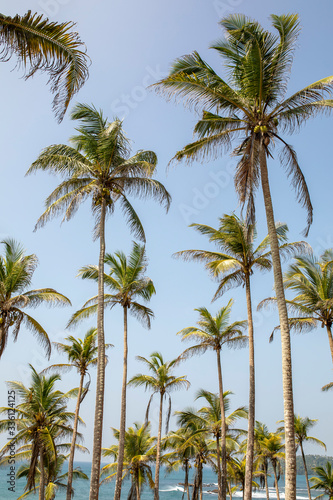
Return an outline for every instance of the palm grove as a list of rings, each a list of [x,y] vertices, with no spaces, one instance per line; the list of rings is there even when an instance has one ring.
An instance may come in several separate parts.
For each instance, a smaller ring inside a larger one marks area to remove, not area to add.
[[[203,306],[197,309],[198,321],[195,326],[180,325],[179,336],[192,344],[174,359],[166,362],[160,352],[154,351],[148,359],[138,355],[146,371],[128,379],[128,312],[149,329],[154,315],[147,303],[155,292],[153,281],[146,276],[148,262],[145,250],[146,234],[131,198],[154,199],[168,211],[172,196],[156,178],[157,154],[148,150],[132,151],[121,120],[110,121],[94,105],[76,104],[70,113],[77,130],[70,143],[47,146],[29,168],[28,175],[43,170],[58,176],[61,182],[46,199],[46,207],[35,226],[40,228],[56,215],[70,220],[84,200],[89,200],[95,221],[93,235],[99,242],[98,265],[90,264],[79,270],[79,276],[97,283],[97,294],[88,300],[67,322],[70,329],[90,316],[97,323],[82,339],[71,336],[53,346],[68,357],[63,364],[54,364],[40,374],[31,366],[30,386],[17,382],[9,382],[19,398],[15,416],[16,434],[1,450],[1,464],[7,465],[11,443],[17,442],[15,459],[24,461],[16,475],[26,479],[24,498],[38,489],[39,499],[54,499],[58,490],[64,489],[68,500],[74,495],[73,479],[88,479],[74,464],[75,449],[84,450],[79,429],[80,407],[89,388],[84,382],[91,366],[97,366],[97,378],[93,450],[89,499],[98,500],[100,484],[115,480],[115,500],[121,497],[123,479],[130,474],[131,482],[128,497],[138,500],[145,485],[153,490],[155,500],[159,498],[160,465],[172,470],[181,466],[184,470],[184,492],[194,500],[202,497],[203,464],[209,464],[218,475],[218,500],[223,500],[239,488],[246,500],[252,498],[252,488],[263,484],[268,498],[267,476],[270,463],[275,479],[276,494],[279,499],[278,481],[281,464],[285,460],[285,493],[287,500],[296,499],[296,449],[310,439],[325,447],[322,441],[307,435],[315,421],[295,414],[293,400],[290,330],[303,331],[320,325],[326,328],[332,357],[333,254],[329,249],[318,258],[304,241],[287,243],[287,225],[275,223],[268,173],[269,159],[277,147],[281,165],[290,179],[298,200],[307,212],[306,236],[313,218],[310,195],[294,149],[283,136],[297,130],[312,116],[330,111],[333,77],[326,77],[287,97],[287,84],[300,27],[297,15],[271,15],[273,32],[266,31],[257,22],[240,15],[232,15],[220,21],[225,36],[211,46],[222,58],[229,78],[225,81],[195,52],[176,59],[168,76],[153,86],[162,95],[184,100],[184,104],[203,111],[194,131],[197,139],[176,153],[174,161],[208,160],[230,151],[237,157],[234,180],[243,215],[220,214],[218,229],[201,224],[193,226],[215,246],[213,250],[182,250],[175,256],[201,262],[218,285],[214,298],[225,302],[213,313]],[[29,11],[25,16],[0,16],[1,61],[15,56],[25,69],[27,78],[39,71],[48,71],[52,91],[56,94],[52,105],[60,122],[72,98],[86,80],[88,59],[83,45],[71,23],[58,24]],[[277,304],[281,337],[284,411],[283,426],[274,433],[255,419],[254,334],[251,286],[251,274],[273,269],[275,296],[261,302]],[[12,239],[5,239],[0,260],[0,356],[4,356],[10,332],[16,340],[23,326],[31,330],[50,358],[52,343],[45,328],[25,310],[46,303],[52,305],[70,305],[70,299],[52,288],[31,289],[32,277],[38,262],[35,254],[27,255],[22,246]],[[102,435],[107,348],[104,332],[104,314],[121,305],[123,312],[123,367],[120,426],[113,431],[118,444],[102,450]],[[218,395],[202,387],[196,396],[205,406],[176,412],[178,429],[168,432],[172,391],[190,386],[186,376],[174,374],[190,355],[203,353],[208,350],[216,352]],[[230,392],[223,387],[223,358],[226,348],[243,347],[249,345],[249,408],[242,407],[230,413]],[[150,398],[144,422],[126,428],[127,384],[143,387],[159,397],[158,436],[152,436],[149,420]],[[140,243],[135,242],[129,257],[120,250],[113,255],[106,252],[106,236],[113,231],[107,220],[117,207],[121,209],[130,231]],[[233,301],[226,302],[223,296],[230,288],[242,284],[245,288],[247,320],[232,322],[230,317]],[[262,242],[256,242],[255,195],[260,186],[263,193],[268,234]],[[59,371],[76,367],[79,377],[79,387],[65,393],[55,387],[60,379]],[[332,499],[332,471],[329,463],[326,468],[316,468],[312,488],[322,488]],[[189,464],[195,463],[196,469],[191,492],[189,484]],[[281,259],[294,259],[286,273],[282,274]],[[237,420],[247,418],[248,431],[236,428]],[[113,460],[100,471],[101,454]],[[71,398],[76,398],[76,412],[70,412],[67,405]],[[295,292],[295,298],[285,300],[285,288]],[[0,424],[2,432],[8,429],[8,419],[4,417]],[[162,418],[166,421],[166,434],[162,436]],[[3,418],[11,407],[2,407]],[[68,460],[68,473],[61,470]],[[306,473],[309,500],[311,493]]]

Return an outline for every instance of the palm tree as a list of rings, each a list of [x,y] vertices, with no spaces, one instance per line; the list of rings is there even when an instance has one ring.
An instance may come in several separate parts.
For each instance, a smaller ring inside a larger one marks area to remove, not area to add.
[[[202,398],[206,401],[207,405],[198,410],[198,415],[202,420],[203,424],[214,437],[216,441],[217,464],[219,499],[222,498],[221,483],[221,477],[222,473],[221,468],[220,443],[221,433],[221,414],[220,399],[218,395],[202,389],[197,392],[196,399]],[[248,418],[248,412],[244,407],[240,407],[225,416],[226,432],[226,436],[232,425],[240,418]],[[230,407],[229,395],[233,393],[230,391],[224,391],[223,396],[224,412],[227,413]]]
[[[324,490],[324,494],[322,494],[316,497],[317,498],[322,497],[325,493],[329,498],[329,500],[333,500],[333,477],[332,468],[330,462],[326,462],[326,470],[322,467],[314,467],[313,470],[320,477],[311,477],[310,479],[313,484],[312,484],[311,488],[314,489]]]
[[[184,481],[184,488],[182,498],[183,499],[186,492],[187,496],[187,499],[190,500],[189,481],[189,474],[190,462],[195,454],[195,448],[191,443],[192,431],[187,427],[181,427],[173,432],[169,433],[165,440],[164,447],[173,449],[171,452],[164,454],[164,461],[166,461],[168,465],[167,471],[179,470],[178,469],[181,464],[185,474]]]
[[[169,418],[171,414],[171,400],[170,393],[171,391],[189,387],[190,384],[185,375],[177,377],[171,374],[173,369],[179,361],[178,358],[168,361],[164,361],[162,354],[158,352],[153,352],[148,360],[140,355],[135,358],[144,363],[151,375],[138,374],[131,378],[128,384],[135,387],[144,386],[146,390],[153,391],[148,404],[146,418],[148,421],[149,408],[154,394],[159,394],[160,398],[159,411],[159,418],[157,442],[154,495],[154,500],[159,500],[159,474],[160,466],[161,444],[162,421],[163,409],[163,401],[165,397],[169,396],[169,408],[166,423],[166,428],[168,428]]]
[[[333,257],[333,250],[327,250],[317,259],[313,254],[295,257],[295,261],[284,275],[284,287],[297,293],[293,300],[288,301],[288,307],[292,310],[299,314],[300,318],[290,318],[291,326],[298,330],[313,328],[320,324],[322,328],[326,328],[333,363],[333,339],[332,335],[333,313],[333,267],[329,263]]]
[[[10,329],[12,329],[12,334],[16,342],[22,323],[36,335],[38,341],[44,348],[48,357],[50,357],[51,349],[51,344],[47,333],[37,320],[23,311],[27,307],[36,307],[43,304],[52,305],[71,305],[69,299],[52,288],[34,289],[30,290],[33,274],[38,264],[38,260],[36,254],[26,255],[22,246],[12,239],[7,239],[1,242],[4,246],[4,254],[0,256],[0,356],[1,358],[7,344]]]
[[[231,299],[226,306],[220,309],[215,318],[210,314],[206,308],[194,309],[199,312],[199,316],[198,327],[191,326],[183,329],[176,334],[183,336],[181,340],[194,341],[198,343],[190,347],[183,352],[182,357],[185,358],[195,354],[201,354],[209,350],[215,350],[217,357],[217,363],[219,390],[219,396],[221,415],[221,489],[222,499],[225,500],[226,496],[226,421],[223,400],[223,390],[221,360],[221,351],[223,346],[230,347],[239,347],[243,345],[247,342],[247,337],[243,335],[243,331],[246,327],[246,321],[229,322],[233,302]]]
[[[80,406],[87,393],[90,384],[90,380],[84,389],[83,387],[85,376],[88,374],[90,378],[88,371],[89,367],[97,365],[97,332],[96,328],[92,328],[87,331],[83,340],[79,338],[77,339],[71,336],[64,339],[69,343],[65,344],[55,342],[53,343],[59,352],[67,355],[69,363],[54,364],[42,372],[53,370],[67,370],[75,367],[80,375],[79,389],[78,391],[73,430],[73,434],[70,451],[68,465],[68,476],[66,500],[71,500],[73,492],[72,488],[74,457],[76,442]],[[111,344],[106,344],[105,349],[111,347]]]
[[[269,438],[270,434],[268,427],[264,424],[256,420],[255,431],[255,440],[254,445],[258,467],[261,472],[260,479],[260,483],[261,487],[265,486],[266,495],[266,499],[269,500],[268,477],[268,459],[264,449],[263,442],[266,438]]]
[[[40,374],[30,365],[32,372],[32,380],[31,385],[28,389],[22,382],[9,382],[9,386],[18,396],[23,401],[17,405],[15,410],[16,416],[12,421],[16,424],[17,432],[15,437],[8,441],[6,445],[0,450],[0,455],[9,451],[12,444],[20,445],[31,444],[29,469],[27,476],[26,492],[35,489],[36,476],[39,475],[39,500],[45,500],[45,463],[49,460],[57,461],[57,454],[56,439],[72,435],[71,423],[74,419],[73,413],[67,411],[67,399],[77,393],[76,389],[65,394],[59,390],[55,390],[55,384],[61,377],[57,374],[46,377]],[[8,430],[8,419],[0,421],[0,431]],[[0,413],[7,413],[12,410],[8,407],[0,408]]]
[[[150,435],[150,423],[141,425],[135,422],[133,427],[129,427],[125,433],[125,441],[123,467],[124,479],[129,473],[131,476],[131,487],[128,496],[128,500],[140,500],[142,488],[147,482],[152,489],[155,486],[152,478],[152,472],[150,464],[154,461],[155,444],[156,438]],[[102,470],[102,475],[109,474],[103,479],[102,483],[109,481],[116,475],[117,466],[117,462],[119,454],[119,445],[113,445],[109,448],[103,449],[103,456],[108,457],[113,456],[114,462],[103,467]],[[119,440],[119,430],[113,429],[114,437]]]
[[[26,79],[34,75],[38,70],[48,73],[51,90],[55,95],[53,102],[53,108],[59,122],[62,120],[70,101],[83,85],[88,77],[87,60],[84,45],[81,41],[77,32],[73,30],[75,24],[71,22],[58,23],[50,22],[48,18],[36,13],[32,14],[30,9],[24,16],[16,15],[12,17],[0,14],[0,41],[1,47],[0,62],[7,62],[13,55],[17,57],[18,65],[26,68],[30,66],[25,76]]]
[[[276,33],[264,30],[258,22],[237,13],[222,19],[220,23],[225,31],[225,37],[212,46],[224,60],[229,80],[224,80],[195,52],[175,60],[169,76],[157,83],[157,89],[168,97],[183,97],[186,103],[203,109],[203,115],[195,127],[198,140],[186,146],[176,154],[176,159],[198,160],[221,155],[223,149],[230,149],[233,138],[240,141],[233,153],[240,158],[236,168],[235,185],[241,204],[246,207],[247,221],[253,224],[255,216],[255,194],[261,182],[270,242],[281,330],[282,363],[284,406],[284,418],[286,425],[286,500],[294,500],[296,496],[296,459],[293,422],[294,418],[290,337],[277,235],[267,167],[267,160],[276,144],[281,146],[280,160],[296,191],[297,199],[308,211],[306,234],[312,221],[312,206],[307,186],[294,149],[283,138],[281,134],[298,130],[307,120],[315,115],[329,111],[333,104],[326,96],[332,89],[333,75],[320,80],[286,98],[286,91],[298,35],[300,30],[298,16],[294,14],[270,16]]]
[[[281,434],[277,433],[269,433],[268,436],[263,438],[261,442],[261,449],[266,458],[269,459],[272,465],[274,476],[276,492],[277,496],[277,500],[280,500],[278,482],[280,478],[281,470],[281,465],[280,461],[285,455],[283,451],[284,447],[282,443],[282,438]]]
[[[145,276],[147,265],[147,260],[144,246],[134,243],[131,253],[128,258],[123,252],[116,252],[114,255],[106,254],[105,259],[105,264],[109,266],[109,274],[104,273],[104,284],[114,293],[104,294],[104,304],[111,308],[118,304],[122,306],[124,318],[124,335],[123,374],[121,404],[120,427],[118,457],[118,464],[115,491],[115,500],[120,500],[122,479],[124,448],[124,439],[126,427],[126,398],[127,376],[128,341],[128,320],[127,322],[128,311],[138,319],[149,329],[151,325],[151,320],[153,313],[148,307],[136,301],[138,298],[148,302],[155,291],[152,280]],[[73,315],[69,324],[71,325],[76,323],[82,319],[90,316],[90,314],[95,314],[98,303],[97,295],[85,303],[82,308]],[[98,266],[88,266],[80,269],[79,274],[83,279],[91,279],[98,282]]]
[[[64,219],[70,219],[84,200],[91,197],[92,211],[96,218],[95,236],[99,238],[100,244],[98,271],[98,297],[97,320],[98,355],[96,401],[90,494],[90,500],[98,500],[99,476],[101,453],[105,375],[104,303],[104,268],[105,246],[105,226],[106,216],[112,213],[118,200],[124,212],[131,230],[138,237],[144,240],[144,231],[138,216],[127,197],[132,194],[141,197],[152,197],[169,208],[170,196],[162,184],[152,178],[156,164],[156,155],[151,151],[140,151],[130,158],[129,142],[124,133],[121,121],[117,119],[110,124],[103,116],[102,111],[97,111],[95,107],[77,103],[72,112],[71,119],[80,121],[77,135],[71,138],[74,147],[63,145],[55,145],[47,147],[29,169],[28,174],[42,169],[59,175],[64,178],[63,182],[53,191],[46,201],[47,208],[38,221],[36,227],[43,226],[50,218],[64,211]]]
[[[248,322],[249,356],[249,401],[248,424],[248,435],[246,455],[246,468],[244,497],[248,498],[252,489],[252,484],[254,445],[255,410],[255,384],[254,339],[251,288],[251,276],[255,270],[266,271],[272,268],[270,256],[268,235],[256,248],[254,244],[256,233],[255,225],[246,223],[234,214],[230,215],[225,214],[220,220],[219,228],[215,229],[209,226],[200,224],[191,224],[197,231],[206,236],[216,245],[219,251],[189,250],[178,252],[174,255],[185,260],[193,260],[204,262],[206,268],[212,277],[219,280],[219,284],[213,300],[219,297],[230,288],[241,285],[245,286]],[[280,256],[289,255],[304,248],[304,242],[291,243],[289,245],[286,241],[287,226],[283,224],[276,224],[276,229],[279,242]]]
[[[68,457],[65,455],[61,454],[57,456],[57,461],[49,461],[44,464],[47,478],[45,488],[45,500],[54,500],[58,491],[66,491],[67,487],[66,483],[68,476],[68,472],[62,473],[63,466]],[[78,479],[89,480],[88,476],[79,468],[75,468],[72,472],[73,479]],[[26,478],[29,473],[29,466],[23,465],[17,470],[17,479]],[[34,488],[22,494],[17,500],[23,499],[29,496],[30,494],[35,493]],[[36,477],[40,479],[40,472],[38,469],[37,472]],[[36,490],[39,490],[39,484],[37,484]]]
[[[300,447],[304,468],[306,481],[308,493],[309,500],[311,500],[311,494],[309,482],[308,478],[308,474],[303,444],[306,441],[322,446],[326,451],[326,446],[323,442],[318,439],[314,437],[308,436],[308,430],[316,424],[317,420],[306,417],[304,418],[299,415],[295,415],[294,422],[295,429],[296,451]],[[284,427],[278,428],[278,432],[284,431]]]

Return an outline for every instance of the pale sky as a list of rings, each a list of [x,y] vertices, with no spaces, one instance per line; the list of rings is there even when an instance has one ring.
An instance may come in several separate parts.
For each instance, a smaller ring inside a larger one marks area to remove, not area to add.
[[[73,102],[92,103],[111,120],[116,116],[124,119],[124,130],[133,142],[133,150],[152,149],[159,155],[157,175],[174,199],[168,215],[153,201],[132,200],[143,223],[147,235],[148,274],[154,281],[157,292],[150,305],[156,315],[151,331],[146,331],[132,317],[129,322],[129,377],[145,368],[134,359],[136,355],[148,357],[151,352],[160,350],[167,361],[178,356],[185,346],[175,334],[183,328],[195,324],[198,318],[194,308],[205,306],[214,313],[234,296],[233,319],[246,319],[245,293],[243,289],[232,290],[212,305],[210,301],[216,288],[201,265],[181,262],[170,257],[176,251],[194,248],[213,248],[187,225],[195,222],[216,226],[223,213],[240,212],[233,185],[234,160],[227,153],[217,161],[189,166],[180,164],[166,172],[167,164],[177,151],[190,141],[197,115],[180,104],[169,103],[145,87],[166,75],[173,59],[196,50],[221,74],[225,74],[218,56],[207,47],[223,33],[217,22],[227,14],[241,12],[255,18],[268,28],[270,13],[299,12],[302,28],[289,85],[289,93],[332,73],[331,36],[332,3],[328,1],[308,2],[292,0],[269,1],[257,0],[140,0],[115,1],[62,0],[0,1],[2,14],[23,14],[29,9],[49,16],[52,21],[74,21],[91,59],[90,77]],[[47,76],[38,74],[26,83],[12,61],[0,64],[2,88],[0,237],[14,237],[31,253],[36,253],[40,262],[33,281],[33,287],[52,287],[71,298],[73,307],[61,309],[40,308],[33,313],[49,333],[51,340],[60,341],[70,333],[82,337],[94,323],[92,319],[71,332],[64,330],[70,315],[97,291],[94,285],[75,278],[78,269],[84,265],[98,263],[98,243],[92,241],[92,219],[87,202],[71,221],[60,226],[60,219],[33,233],[34,225],[43,208],[45,198],[59,181],[43,173],[25,178],[24,174],[43,148],[52,144],[65,143],[73,133],[75,124],[66,116],[62,124],[58,125],[51,110],[52,97],[46,84]],[[326,331],[320,328],[310,333],[292,337],[295,413],[319,420],[311,434],[327,443],[327,455],[333,455],[332,415],[332,393],[321,393],[321,387],[333,380],[332,366]],[[297,136],[285,137],[295,148],[310,190],[314,209],[314,222],[307,240],[319,255],[327,248],[333,247],[333,230],[331,220],[332,171],[331,167],[332,117],[312,119]],[[269,345],[269,335],[278,322],[276,310],[255,314],[256,398],[256,417],[274,431],[283,415],[280,336]],[[106,311],[106,340],[114,345],[106,373],[107,378],[103,446],[111,445],[111,427],[119,427],[120,399],[122,367],[122,310]],[[0,363],[0,406],[7,405],[5,380],[22,380],[29,385],[28,362],[40,370],[49,364],[33,336],[22,328],[16,345],[11,339]],[[299,241],[306,222],[306,214],[297,203],[283,171],[277,162],[270,162],[270,176],[276,220],[288,223],[291,241]],[[173,410],[179,410],[194,404],[194,395],[200,387],[217,393],[218,387],[214,353],[207,353],[183,364],[176,370],[179,375],[186,374],[191,384],[190,390],[173,394]],[[232,409],[248,403],[248,349],[222,353],[224,388],[233,392]],[[107,221],[107,252],[130,251],[132,238],[120,211]],[[143,421],[149,394],[129,388],[127,425]],[[82,405],[81,415],[85,422],[85,445],[92,451],[93,410],[95,402],[95,374],[92,369],[92,389]],[[253,276],[253,301],[255,305],[265,297],[272,295],[273,275]],[[262,199],[257,194],[257,211],[259,240],[267,234]],[[75,372],[65,376],[59,387],[66,390],[79,382]],[[153,433],[157,427],[157,400],[151,414]],[[323,453],[320,448],[308,445],[305,453]],[[55,353],[50,362],[65,362]],[[79,459],[89,460],[89,456],[77,455]]]

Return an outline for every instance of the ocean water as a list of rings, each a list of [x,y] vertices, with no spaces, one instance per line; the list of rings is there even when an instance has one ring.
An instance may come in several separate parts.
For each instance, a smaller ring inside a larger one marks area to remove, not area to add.
[[[181,500],[183,492],[183,488],[179,483],[184,482],[184,472],[181,470],[166,475],[162,467],[160,479],[160,500]],[[5,468],[0,468],[0,500],[15,500],[24,493],[25,480],[15,480],[15,491],[9,491],[10,484],[6,482],[9,480],[8,474],[9,470]],[[203,481],[204,485],[203,490],[203,498],[212,500],[218,496],[211,491],[217,488],[217,476],[208,468],[204,469]],[[82,480],[75,480],[73,486],[75,491],[74,500],[88,500],[89,496],[89,482]],[[297,476],[297,500],[308,500],[305,478],[304,476]],[[113,498],[114,482],[101,486],[99,500],[109,500]],[[91,463],[86,462],[78,462],[75,465],[80,467],[83,472],[90,476]],[[153,496],[152,490],[147,486],[143,491],[141,496],[142,500],[152,500]],[[260,489],[253,492],[253,499],[266,499],[265,489]],[[273,486],[273,479],[269,477],[269,493],[272,500],[277,498],[276,492]],[[122,499],[126,500],[128,491],[130,484],[130,480],[125,480],[122,492]],[[284,490],[284,481],[282,476],[279,485],[280,496],[281,500],[285,499]],[[58,500],[65,500],[65,493],[58,491],[56,498]],[[233,498],[237,499],[242,498],[242,492],[238,492],[233,493]],[[31,494],[27,498],[38,499],[37,495]],[[313,499],[320,493],[313,491]],[[190,483],[194,479],[190,476]]]

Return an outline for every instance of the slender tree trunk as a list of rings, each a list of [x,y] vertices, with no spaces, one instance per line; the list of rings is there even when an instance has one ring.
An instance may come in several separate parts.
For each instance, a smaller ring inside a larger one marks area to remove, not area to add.
[[[296,500],[296,458],[294,428],[294,415],[293,394],[291,353],[290,336],[287,311],[284,292],[282,273],[278,242],[275,225],[273,209],[270,191],[265,150],[263,144],[261,144],[260,155],[260,160],[261,180],[265,206],[268,231],[270,242],[274,276],[275,289],[279,314],[281,338],[282,360],[283,391],[284,405],[285,439],[285,500]]]
[[[331,328],[331,324],[328,325],[326,325],[327,332],[329,341],[330,349],[332,360],[333,363],[333,340]]]
[[[229,495],[229,499],[232,500],[232,490],[231,481],[229,481],[228,484]]]
[[[217,360],[218,376],[219,390],[219,394],[221,413],[221,496],[222,500],[226,500],[226,428],[225,413],[223,397],[223,391],[222,374],[220,354],[220,350],[217,350]]]
[[[218,485],[218,500],[221,500],[222,498],[221,471],[221,461],[220,442],[219,436],[217,433],[216,437],[216,441],[217,459],[217,465]]]
[[[303,448],[302,442],[299,442],[303,461],[305,474],[307,488],[309,500],[311,500],[311,492],[308,478],[308,474],[306,461]]]
[[[280,500],[279,489],[278,484],[278,480],[276,470],[276,465],[272,464],[273,465],[273,469],[275,481],[276,495],[277,493],[277,500]]]
[[[186,491],[187,494],[187,499],[190,500],[189,487],[188,480],[189,482],[189,472],[188,463],[188,459],[185,459],[184,463],[185,471],[184,487],[184,491],[182,496],[182,500],[184,497]]]
[[[269,494],[268,481],[268,477],[267,466],[264,466],[264,478],[265,482],[266,498],[268,500],[270,500]]]
[[[40,453],[40,474],[39,493],[39,500],[45,500],[45,482],[44,463],[44,449],[42,446]]]
[[[160,463],[161,443],[162,423],[162,419],[163,401],[164,393],[161,392],[160,395],[159,419],[158,434],[157,442],[156,463],[155,477],[154,496],[154,500],[159,500],[159,481]]]
[[[85,375],[82,371],[80,378],[79,390],[78,394],[77,399],[75,414],[73,429],[73,434],[72,439],[69,459],[68,466],[68,472],[67,487],[66,500],[71,500],[72,496],[72,491],[73,469],[75,448],[77,433],[79,415],[80,403],[82,392],[84,377]]]
[[[136,490],[136,494],[137,500],[140,500],[140,493],[139,476],[139,472],[137,469],[135,473]]]
[[[128,350],[127,327],[127,306],[124,306],[123,310],[124,316],[124,326],[123,369],[123,379],[122,384],[121,405],[120,424],[119,441],[119,447],[117,467],[116,485],[115,488],[114,500],[120,500],[121,495],[124,452],[125,435],[126,427],[126,399],[127,377],[127,366]]]
[[[200,500],[202,500],[203,496],[203,469],[202,462],[200,459],[199,466],[199,471],[198,476],[199,480],[199,484]]]
[[[252,496],[253,459],[254,455],[254,438],[255,416],[255,378],[254,355],[254,337],[253,326],[252,307],[251,298],[250,277],[248,273],[245,274],[246,298],[247,305],[248,327],[249,349],[249,400],[248,423],[248,435],[246,456],[245,479],[244,493],[243,494],[244,500],[251,500]]]
[[[105,246],[105,223],[106,205],[104,197],[101,204],[100,225],[100,250],[98,272],[98,300],[97,323],[98,354],[97,373],[96,399],[93,444],[92,464],[91,475],[89,500],[98,500],[99,494],[99,484],[102,440],[104,401],[105,379],[105,349],[104,326],[104,268]]]

